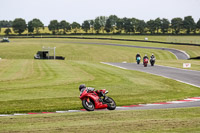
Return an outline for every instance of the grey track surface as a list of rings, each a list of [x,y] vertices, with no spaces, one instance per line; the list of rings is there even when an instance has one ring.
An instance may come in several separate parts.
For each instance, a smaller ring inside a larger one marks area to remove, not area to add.
[[[200,71],[187,70],[183,69],[175,68],[171,67],[159,66],[158,65],[152,66],[148,65],[148,67],[144,67],[142,64],[138,65],[135,63],[108,63],[106,64],[112,65],[117,67],[121,67],[126,69],[139,71],[161,76],[176,80],[182,82],[198,87],[200,87]]]
[[[157,66],[159,65],[144,67],[142,64],[138,65],[135,63],[104,63],[106,64],[118,67],[125,69],[140,71],[157,75],[165,77],[176,80],[182,82],[198,87],[200,87],[200,71],[187,70],[175,68],[162,66]],[[115,109],[118,110],[136,110],[155,109],[160,109],[173,108],[177,108],[196,107],[200,107],[200,101],[195,101],[191,102],[176,103],[170,104],[151,104],[149,107],[148,104],[140,107],[129,107],[123,108],[125,107],[119,107]]]
[[[155,105],[149,105],[151,106],[146,105],[139,107],[132,107],[120,108],[116,108],[116,110],[140,110],[155,109],[160,109],[175,108],[179,108],[194,107],[200,107],[200,101],[195,101],[193,102],[189,102],[179,103],[169,104]]]
[[[120,44],[106,43],[97,43],[93,42],[95,43],[91,42],[93,43],[89,42],[62,42],[65,43],[72,43],[85,44],[102,45],[117,46],[126,47],[137,48],[152,49],[161,50],[165,50],[170,52],[174,54],[177,58],[177,59],[181,59],[186,60],[190,58],[189,55],[182,51],[174,49],[166,48],[152,47],[137,46],[131,45]]]
[[[144,68],[142,64],[140,65],[135,64],[137,63],[110,63],[108,64],[113,65],[125,68],[127,69],[140,71],[149,73],[165,77],[180,81],[189,84],[193,85],[197,87],[200,87],[200,71],[191,71],[180,69],[167,67],[154,65],[156,66],[152,67],[148,67]],[[116,110],[138,110],[153,109],[157,109],[176,108],[195,107],[200,107],[200,101],[194,101],[196,102],[191,102],[177,103],[171,104],[153,105],[149,106],[145,105],[140,107],[117,107]],[[174,49],[167,48],[147,47],[140,46],[126,45],[118,44],[98,43],[78,42],[74,42],[72,43],[87,44],[104,45],[115,46],[128,47],[135,48],[154,49],[161,50],[165,50],[170,52],[174,54],[177,58],[178,59],[183,59],[185,60],[190,58],[189,55],[182,51]]]
[[[145,106],[145,104],[138,107],[116,107],[115,111],[116,110],[143,110],[158,109],[163,109],[178,108],[183,108],[196,107],[200,107],[200,101],[194,101],[190,102],[177,103],[169,104],[152,104],[150,105],[146,104]],[[98,110],[94,110],[97,111],[110,111],[106,109],[96,109]],[[79,110],[80,111],[76,110],[78,111],[73,111],[76,112],[83,112]]]
[[[145,105],[142,105],[138,107],[116,107],[115,111],[116,110],[143,110],[158,109],[163,109],[178,108],[183,108],[196,107],[200,107],[200,101],[195,101],[191,102],[185,102],[181,103],[165,104],[160,105],[162,104],[156,104],[152,105],[154,104],[148,105],[149,104]],[[94,110],[97,111],[110,111],[106,109],[96,109],[98,110]],[[78,112],[83,112],[81,111],[75,111]]]

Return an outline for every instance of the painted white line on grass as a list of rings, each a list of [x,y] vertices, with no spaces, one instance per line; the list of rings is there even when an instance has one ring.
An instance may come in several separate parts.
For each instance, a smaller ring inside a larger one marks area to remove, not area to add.
[[[170,103],[184,103],[189,101],[170,101],[172,102],[167,102]]]
[[[0,116],[13,116],[15,115],[10,115],[4,114],[0,114]]]
[[[200,97],[191,97],[193,98],[189,98],[182,100],[168,102],[164,102],[164,104],[160,103],[143,104],[134,105],[133,107],[133,105],[125,106],[117,106],[116,109],[121,109],[134,108],[138,107],[153,106],[157,106],[161,105],[159,106],[166,104],[176,104],[190,102],[200,101]],[[4,116],[15,116],[26,115],[30,115],[29,113],[25,114],[15,113],[13,114],[0,114],[0,118],[2,116],[6,117]],[[83,112],[80,110],[69,110],[65,111],[61,111],[51,112],[52,113],[66,113],[79,112]],[[95,111],[99,111],[106,110],[108,109],[95,109]],[[47,114],[45,113],[31,113],[34,114]]]
[[[147,73],[159,76],[166,78],[175,80],[179,82],[187,84],[193,86],[200,88],[200,86],[196,85],[183,81],[173,78],[172,78],[165,76],[160,75],[149,72],[144,72]],[[140,72],[141,72],[141,71],[140,70]]]
[[[179,68],[167,66],[159,65],[155,65],[158,66],[170,68],[176,69],[180,70],[187,71],[200,72],[200,71],[196,70],[191,70]]]
[[[153,106],[162,105],[164,104],[145,104],[142,106]]]
[[[172,52],[168,50],[167,51],[173,54],[176,58],[178,61],[178,57],[176,56],[177,55]]]
[[[116,109],[119,109],[126,108],[128,107],[116,107]]]
[[[185,100],[198,101],[200,101],[200,99],[193,99],[187,98],[189,99],[183,99]]]
[[[179,82],[187,84],[200,88],[200,86],[196,85],[183,81],[173,78],[168,77],[166,76],[160,75],[153,73],[149,72],[139,71],[142,72],[147,73],[159,76],[166,78],[175,80]],[[126,68],[115,65],[109,63],[101,62],[102,64],[106,64],[111,66],[118,67],[124,69],[128,69]],[[179,69],[181,68],[177,68],[175,69]],[[137,71],[139,70],[134,70]]]
[[[68,112],[80,112],[80,110],[68,110]]]
[[[169,48],[172,49],[179,51],[183,53],[189,58],[190,58],[190,55],[185,52],[185,51],[173,48]]]
[[[100,63],[112,66],[117,67],[123,69],[128,69],[126,68],[115,65],[113,65],[109,63],[104,62],[100,62]]]
[[[67,113],[69,111],[56,111],[56,113]]]
[[[190,57],[185,51],[176,49],[174,48],[166,48],[169,49],[173,49],[183,53],[187,56],[188,60]],[[166,51],[170,52],[175,55],[178,60],[178,57],[172,52],[168,50]],[[164,48],[164,50],[165,50],[165,49]]]
[[[15,113],[12,115],[19,116],[24,115],[28,115],[30,114],[25,114]]]

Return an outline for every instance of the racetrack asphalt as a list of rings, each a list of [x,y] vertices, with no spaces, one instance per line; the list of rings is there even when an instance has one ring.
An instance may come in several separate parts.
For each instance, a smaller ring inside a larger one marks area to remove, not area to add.
[[[181,82],[195,86],[200,88],[200,71],[187,70],[183,69],[169,67],[163,66],[157,66],[159,65],[144,67],[142,64],[138,65],[135,63],[107,63],[103,62],[101,63],[125,69],[140,71],[144,72],[149,73],[167,78],[173,79],[178,81]],[[200,97],[193,97],[195,98],[190,98],[188,99],[175,101],[169,102],[155,103],[149,104],[145,104],[133,105],[117,107],[116,110],[137,110],[154,109],[158,109],[177,108],[196,107],[200,107]],[[86,44],[103,45],[120,46],[125,47],[140,48],[151,49],[166,50],[174,54],[177,58],[178,59],[183,59],[185,60],[190,58],[188,54],[186,52],[179,50],[167,48],[148,47],[138,46],[129,45],[115,44],[101,43],[73,42],[64,42],[67,43],[73,43]],[[85,110],[66,110],[66,111],[46,112],[42,112],[43,114],[48,113],[61,113],[80,112]],[[42,114],[40,113],[28,113],[26,114],[9,114],[3,115],[5,114],[0,114],[0,116],[12,116],[21,115],[38,114]],[[108,109],[104,109],[102,110],[106,110]]]
[[[168,51],[172,53],[176,56],[177,59],[186,60],[190,58],[190,56],[185,52],[180,50],[169,48],[151,47],[137,46],[131,45],[119,44],[107,43],[103,43],[87,42],[61,42],[64,43],[73,43],[84,44],[99,45],[103,45],[116,46],[125,47],[136,48],[151,49],[164,50]]]
[[[147,68],[146,66],[145,68],[142,64],[130,63],[108,63],[102,62],[102,63],[113,66],[118,67],[124,69],[134,70],[148,73],[164,77],[176,80],[180,82],[181,82],[192,85],[198,87],[200,87],[200,71],[191,70],[175,68],[171,67],[162,66],[158,65],[152,66],[148,64]]]
[[[160,76],[167,78],[174,79],[174,80],[198,87],[200,88],[200,71],[187,70],[183,69],[176,68],[170,67],[156,65],[154,66],[147,65],[149,66],[145,67],[141,64],[131,63],[109,63],[101,62],[101,63],[109,65],[123,69],[134,70],[148,73]],[[156,109],[175,108],[196,107],[200,107],[200,101],[198,97],[196,101],[193,101],[189,99],[178,101],[176,102],[175,100],[174,104],[167,103],[157,104],[149,104],[138,106],[139,105],[127,106],[126,108],[122,107],[118,107],[117,110],[135,110],[152,109]]]

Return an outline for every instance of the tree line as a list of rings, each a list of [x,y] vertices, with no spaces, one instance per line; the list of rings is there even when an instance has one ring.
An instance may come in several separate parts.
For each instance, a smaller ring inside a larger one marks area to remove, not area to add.
[[[124,33],[129,34],[169,34],[169,30],[171,34],[180,34],[184,31],[185,34],[193,34],[200,33],[200,18],[196,23],[194,20],[191,16],[187,16],[183,19],[179,17],[174,18],[169,21],[168,19],[164,18],[157,18],[154,20],[152,19],[148,21],[141,20],[134,18],[120,18],[115,15],[110,15],[109,17],[103,16],[96,17],[94,20],[86,20],[81,24],[80,24],[76,22],[71,23],[71,24],[65,20],[60,21],[60,22],[57,20],[53,20],[49,22],[48,28],[52,33],[53,34],[66,34],[70,32],[77,33],[77,31],[81,29],[86,33],[89,31],[96,34],[100,33],[116,34],[120,34]],[[0,21],[0,32],[2,27],[7,28],[4,33],[8,35],[11,33],[10,27],[12,27],[14,32],[19,34],[20,36],[27,29],[30,34],[34,33],[39,34],[40,29],[44,29],[44,25],[40,20],[36,18],[32,20],[27,23],[24,19],[20,18],[17,18],[13,21],[8,21],[4,20]]]

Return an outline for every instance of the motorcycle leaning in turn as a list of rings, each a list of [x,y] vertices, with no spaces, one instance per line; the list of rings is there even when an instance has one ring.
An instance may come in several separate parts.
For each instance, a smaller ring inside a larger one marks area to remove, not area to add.
[[[81,101],[82,99],[82,104],[84,108],[88,111],[94,111],[96,109],[102,109],[107,108],[109,110],[115,110],[116,106],[116,105],[115,101],[111,98],[105,95],[109,92],[104,89],[95,91],[90,91],[90,90],[86,88],[82,93],[80,96]]]

